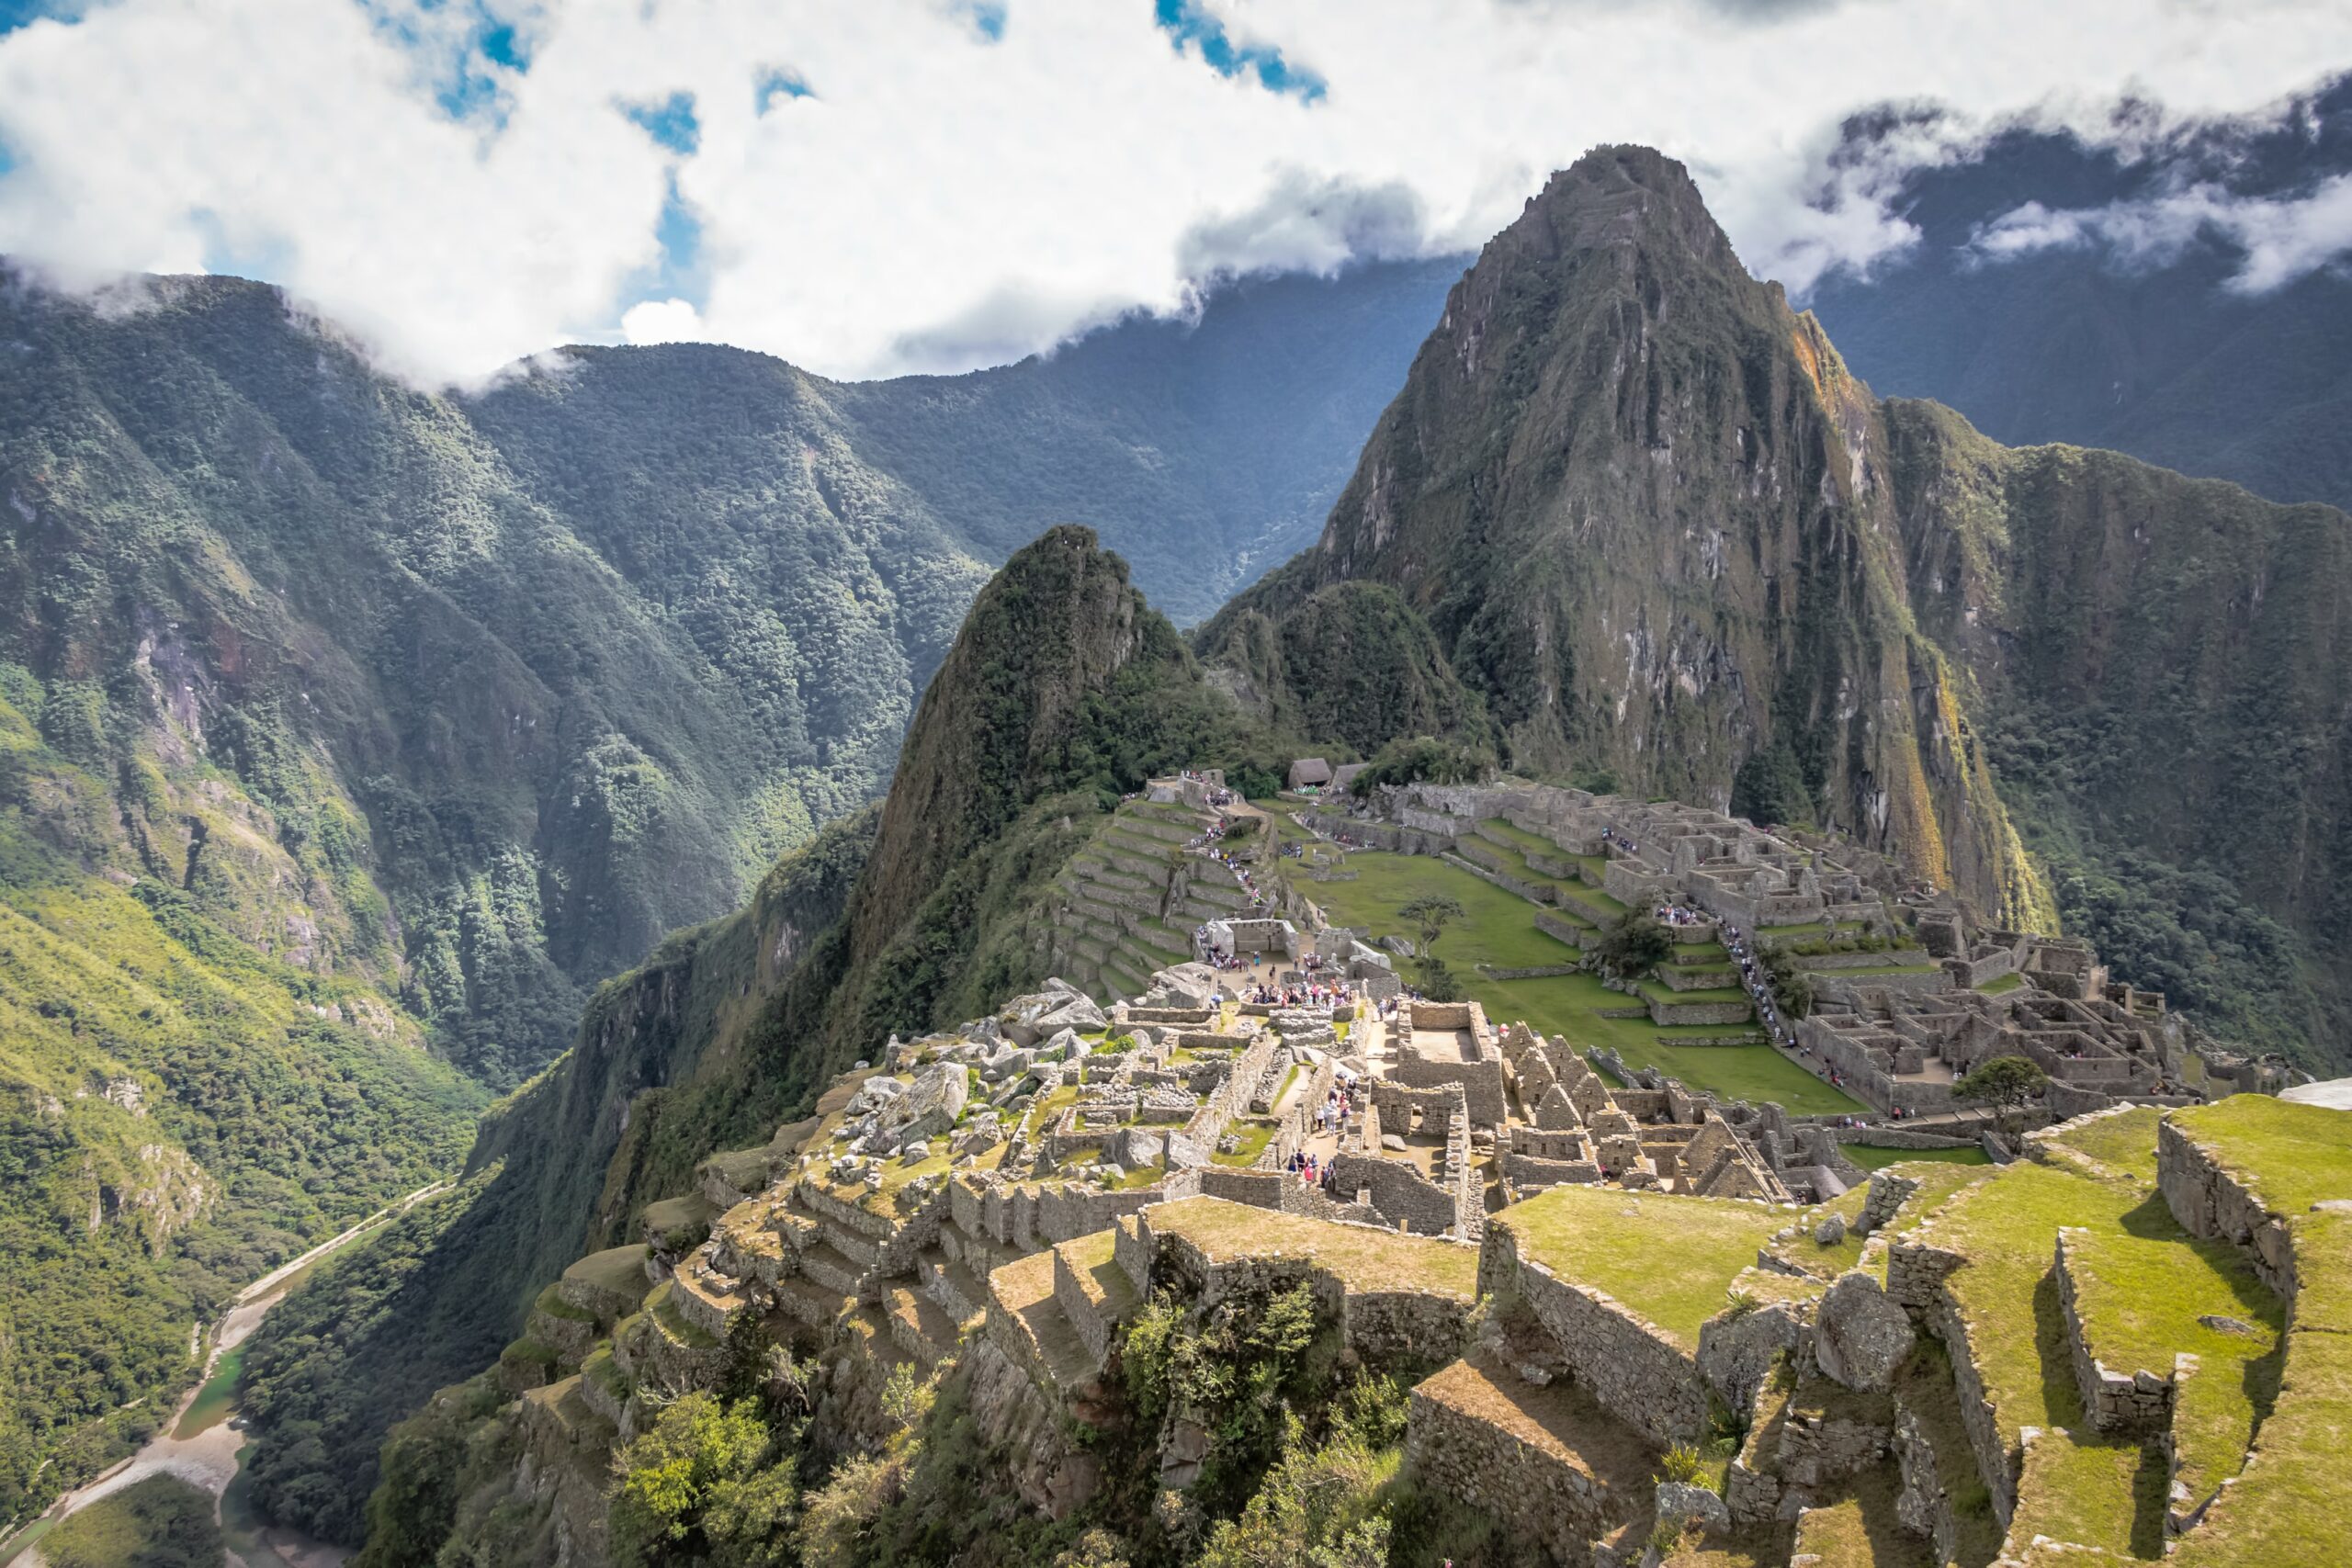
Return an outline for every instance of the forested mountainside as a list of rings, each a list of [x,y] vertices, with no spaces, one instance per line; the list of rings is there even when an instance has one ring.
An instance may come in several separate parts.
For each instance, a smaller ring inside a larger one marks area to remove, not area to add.
[[[228,278],[148,279],[97,302],[56,297],[0,268],[0,883],[11,929],[0,972],[12,1027],[0,1077],[0,1518],[104,1462],[188,1363],[187,1328],[240,1282],[454,1164],[484,1098],[527,1079],[572,1040],[588,991],[677,929],[779,894],[758,881],[778,857],[879,794],[910,714],[990,565],[1058,517],[1095,519],[1197,615],[1262,555],[1308,536],[1459,265],[1430,263],[1232,286],[1190,323],[1123,322],[1050,358],[970,376],[843,387],[762,356],[707,347],[563,352],[474,397],[423,395],[376,374],[357,347],[267,288]],[[450,1310],[500,1316],[496,1292]],[[831,866],[860,838],[811,850]]]
[[[2318,1065],[2352,1055],[2352,999],[2339,959],[2352,935],[2352,721],[2339,701],[2352,655],[2352,519],[2324,505],[2283,506],[2114,455],[2062,447],[2004,449],[1933,404],[1883,403],[1849,373],[1815,321],[1746,274],[1681,167],[1645,149],[1600,149],[1555,179],[1457,286],[1315,547],[1238,598],[1196,635],[1230,688],[1351,743],[1324,673],[1280,660],[1344,584],[1384,584],[1408,604],[1517,768],[1589,774],[1770,819],[1834,825],[1902,854],[2000,924],[2079,926],[2127,976],[2166,990],[2222,1032]],[[1416,635],[1399,630],[1352,667],[1428,669]]]
[[[1087,529],[1061,526],[1016,554],[983,591],[919,709],[887,805],[832,829],[781,864],[745,909],[671,939],[639,969],[605,984],[590,1003],[575,1048],[486,1121],[461,1186],[272,1315],[246,1360],[257,1499],[277,1518],[334,1539],[357,1541],[385,1429],[432,1390],[479,1371],[515,1333],[533,1293],[578,1254],[631,1238],[644,1201],[692,1190],[695,1162],[717,1149],[762,1141],[820,1085],[888,1036],[965,1017],[1045,977],[1045,888],[1123,793],[1175,766],[1223,762],[1271,790],[1286,751],[1210,686],[1182,640]]]
[[[1815,286],[1808,300],[1855,369],[1881,394],[1935,399],[1962,412],[1982,432],[2006,444],[2059,441],[2111,448],[2190,474],[2232,479],[2269,499],[2352,507],[2352,276],[2329,266],[2258,291],[2231,286],[2245,257],[2220,229],[2184,217],[2202,199],[2217,216],[2234,203],[2303,200],[2352,171],[2352,79],[2340,79],[2288,110],[2255,122],[2191,123],[2127,137],[2130,153],[2032,130],[2003,133],[1976,157],[1918,172],[1907,179],[1894,205],[1920,234],[1916,244],[1859,276],[1834,273]],[[2092,222],[2071,238],[2019,252],[1995,252],[1984,241],[2037,228],[2058,234],[2068,220],[2052,215],[2088,215]],[[1883,128],[1856,126],[1857,157]],[[2204,193],[2163,216],[2166,201],[2201,187]],[[2124,220],[2104,236],[2094,226],[2109,212]]]

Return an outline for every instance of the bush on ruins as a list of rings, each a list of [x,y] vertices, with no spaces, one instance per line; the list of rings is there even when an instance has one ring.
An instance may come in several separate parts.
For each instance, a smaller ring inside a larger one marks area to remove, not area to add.
[[[1621,980],[1630,980],[1649,973],[1671,956],[1674,945],[1673,934],[1665,925],[1645,912],[1634,910],[1616,918],[1604,931],[1594,951],[1602,966]]]

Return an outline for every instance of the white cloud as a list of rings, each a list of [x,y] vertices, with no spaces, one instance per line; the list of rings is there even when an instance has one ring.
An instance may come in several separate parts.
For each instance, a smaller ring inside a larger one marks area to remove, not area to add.
[[[2017,115],[2114,140],[2114,101],[2139,95],[2186,116],[2250,111],[2352,60],[2352,9],[2330,0],[2215,6],[2197,0],[1819,0],[1746,6],[1711,0],[1198,0],[1238,46],[1273,51],[1324,88],[1313,103],[1211,70],[1197,44],[1172,49],[1146,0],[1009,0],[1000,39],[945,0],[475,0],[523,42],[528,69],[512,70],[470,51],[480,20],[457,0],[112,0],[74,24],[34,23],[0,39],[0,248],[75,286],[133,270],[250,266],[352,329],[394,367],[423,380],[474,379],[556,342],[694,331],[841,376],[958,367],[1017,355],[1128,310],[1182,310],[1204,274],[1256,266],[1330,266],[1350,254],[1473,247],[1510,219],[1548,172],[1598,141],[1646,141],[1688,162],[1746,258],[1792,285],[1902,249],[1915,235],[1889,201],[1905,167],[1966,156],[1988,128]],[[2249,281],[2306,266],[2341,243],[2341,213],[2315,193],[2305,208],[2243,213]],[[664,150],[621,109],[692,94],[699,135],[690,155]],[[1845,116],[1883,102],[1941,106],[1901,119],[1866,154],[1833,158]],[[700,231],[691,267],[663,256],[664,209],[675,195],[667,233]]]
[[[2352,252],[2352,176],[2338,175],[2323,181],[2304,194],[2290,197],[2248,197],[2208,182],[2094,209],[2053,210],[2030,201],[1998,217],[1973,236],[1970,250],[1979,259],[1996,263],[2054,249],[2103,248],[2127,267],[2169,265],[2192,244],[2209,237],[2223,243],[2241,259],[2229,286],[2246,294],[2265,293],[2301,277]]]
[[[698,310],[689,300],[674,298],[640,301],[621,315],[620,333],[625,343],[637,345],[703,341],[707,337]]]

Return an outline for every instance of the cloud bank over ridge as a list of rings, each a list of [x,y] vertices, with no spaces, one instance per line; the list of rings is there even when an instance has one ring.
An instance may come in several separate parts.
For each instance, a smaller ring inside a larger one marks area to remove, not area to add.
[[[2352,62],[2352,11],[2329,0],[2214,6],[2197,0],[55,0],[29,21],[21,0],[0,17],[0,250],[65,287],[95,287],[127,271],[228,271],[269,278],[363,337],[388,366],[424,383],[470,381],[563,340],[727,341],[840,377],[967,368],[1042,349],[1130,310],[1179,312],[1220,273],[1334,267],[1351,258],[1470,250],[1509,220],[1546,175],[1597,141],[1646,141],[1688,162],[1751,266],[1800,290],[1829,268],[1866,266],[1917,239],[1899,207],[1907,171],[1968,157],[1994,130],[2020,122],[2121,142],[2135,128],[2114,106],[2136,98],[2185,117],[2257,114]],[[2251,199],[2207,181],[2120,211],[2010,213],[1976,240],[1987,259],[2051,244],[2157,247],[2215,233],[2245,251],[2238,287],[2262,289],[2332,262],[2352,245],[2352,185]]]

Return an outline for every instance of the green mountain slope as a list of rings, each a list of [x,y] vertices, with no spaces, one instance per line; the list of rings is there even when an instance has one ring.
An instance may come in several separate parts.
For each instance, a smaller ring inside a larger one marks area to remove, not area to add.
[[[2343,987],[2352,726],[2342,707],[2350,522],[2327,507],[2283,507],[2107,453],[1997,447],[1933,404],[1882,404],[1847,371],[1815,322],[1745,273],[1681,167],[1645,149],[1603,148],[1557,176],[1459,284],[1314,547],[1235,601],[1196,636],[1236,689],[1363,750],[1373,735],[1335,718],[1347,666],[1273,668],[1266,649],[1308,639],[1321,597],[1350,581],[1387,585],[1414,609],[1523,771],[1606,770],[1632,788],[1845,829],[1897,852],[2002,924],[2084,923],[2125,976],[2172,988],[2221,1029],[2317,1063],[2352,1055],[2352,998]],[[1389,734],[1445,726],[1421,704]],[[2026,838],[2051,858],[2055,886],[2021,849]],[[1412,639],[1382,639],[1386,662]]]
[[[716,1150],[762,1142],[822,1084],[888,1038],[961,1019],[1043,979],[1051,879],[1125,794],[1158,772],[1203,761],[1253,769],[1263,788],[1286,750],[1241,716],[1088,529],[1057,527],[1016,554],[982,592],[918,710],[887,803],[830,829],[775,870],[746,909],[670,940],[638,970],[605,984],[589,1004],[575,1048],[489,1117],[456,1195],[401,1222],[391,1238],[334,1269],[268,1319],[246,1359],[258,1499],[277,1518],[340,1540],[357,1540],[384,1431],[435,1387],[477,1371],[516,1333],[532,1293],[580,1253],[633,1239],[644,1202],[693,1190],[695,1163]]]
[[[300,1242],[448,1167],[482,1092],[521,1085],[572,1041],[589,990],[677,930],[765,897],[764,871],[880,793],[913,710],[989,568],[1057,515],[1097,516],[1203,611],[1262,552],[1290,548],[1318,517],[1455,266],[1368,267],[1329,284],[1248,284],[1211,301],[1196,325],[1126,322],[1055,356],[981,375],[844,388],[759,355],[689,346],[549,355],[476,397],[424,396],[376,375],[356,346],[268,288],[225,278],[152,279],[98,302],[61,299],[0,270],[0,668],[17,730],[0,784],[8,906],[31,926],[5,983],[21,1025],[1,1054],[0,1293],[0,1519],[36,1473],[50,1491],[112,1453],[97,1417],[154,1398],[179,1373],[197,1314]],[[577,1215],[609,1152],[609,1127],[582,1142],[516,1145],[549,1207]],[[187,1026],[142,994],[107,1006],[119,963],[199,974],[220,993]],[[494,1286],[473,1301],[454,1294],[449,1339],[509,1310]],[[506,1232],[505,1245],[568,1253],[571,1234]],[[870,826],[811,852],[829,865],[870,837]],[[645,1083],[615,1061],[616,1105]]]
[[[301,926],[303,870],[260,812],[209,769],[142,750],[125,760],[139,804],[117,807],[106,780],[44,741],[37,724],[70,739],[93,707],[71,682],[45,687],[17,665],[0,668],[0,1522],[17,1517],[130,1451],[169,1415],[169,1395],[197,1374],[190,1325],[220,1311],[241,1285],[450,1168],[485,1098],[478,1088],[424,1049],[420,1027],[362,976],[325,974],[258,950],[251,928],[274,923],[282,944]]]

